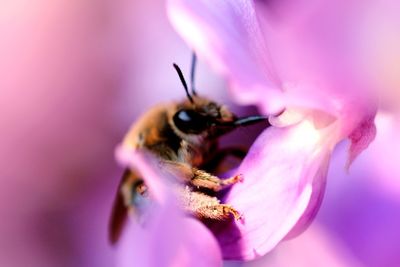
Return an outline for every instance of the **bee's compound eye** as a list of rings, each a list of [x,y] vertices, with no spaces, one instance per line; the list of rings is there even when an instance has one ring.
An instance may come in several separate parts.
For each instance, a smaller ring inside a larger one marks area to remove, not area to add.
[[[176,127],[181,131],[185,133],[192,134],[197,134],[202,132],[207,129],[208,125],[208,121],[209,119],[205,116],[204,116],[193,110],[180,110],[174,115],[173,120]]]

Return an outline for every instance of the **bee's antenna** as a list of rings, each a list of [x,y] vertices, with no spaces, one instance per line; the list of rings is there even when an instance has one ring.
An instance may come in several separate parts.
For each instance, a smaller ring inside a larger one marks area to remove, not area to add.
[[[190,95],[188,89],[187,84],[185,80],[184,76],[181,70],[177,64],[173,63],[173,66],[177,72],[184,88],[186,92],[187,96],[191,103],[194,103],[192,96]]]
[[[197,95],[195,88],[195,71],[196,67],[197,59],[195,52],[192,53],[191,70],[191,74],[190,78],[191,86],[191,90],[193,95]]]

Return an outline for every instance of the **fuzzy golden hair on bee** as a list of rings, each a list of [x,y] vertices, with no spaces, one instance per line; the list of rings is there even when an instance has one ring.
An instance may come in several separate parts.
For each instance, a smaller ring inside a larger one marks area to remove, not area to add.
[[[236,147],[222,149],[218,148],[218,138],[223,135],[239,127],[253,124],[267,120],[262,116],[253,116],[242,118],[238,118],[225,106],[217,102],[197,94],[194,83],[194,76],[196,59],[193,55],[191,71],[191,92],[190,92],[183,74],[178,65],[173,64],[186,93],[186,99],[181,101],[159,104],[147,111],[133,124],[124,138],[121,145],[133,151],[144,151],[156,158],[163,171],[174,177],[177,188],[173,188],[179,196],[181,206],[187,213],[200,219],[227,220],[231,218],[239,219],[241,215],[235,208],[220,202],[215,193],[233,185],[241,180],[242,176],[238,174],[223,180],[212,173],[225,157],[231,155],[242,158],[247,152]],[[132,217],[140,216],[140,204],[137,199],[151,198],[151,190],[148,190],[143,178],[134,169],[128,168],[123,175],[116,194],[109,225],[109,235],[111,243],[117,242],[129,213]]]

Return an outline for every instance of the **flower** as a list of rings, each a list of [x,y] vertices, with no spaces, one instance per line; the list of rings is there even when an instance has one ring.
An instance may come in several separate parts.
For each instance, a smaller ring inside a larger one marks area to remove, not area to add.
[[[121,174],[113,159],[113,150],[132,119],[152,104],[182,96],[179,81],[171,70],[170,62],[177,61],[185,68],[190,51],[185,46],[167,22],[164,6],[158,1],[103,1],[94,6],[82,1],[60,1],[42,0],[26,2],[22,6],[20,1],[2,1],[0,16],[6,23],[2,24],[0,96],[1,144],[1,214],[3,219],[0,223],[1,241],[0,260],[1,266],[114,266],[115,257],[120,265],[136,266],[134,244],[137,231],[134,225],[130,226],[117,249],[107,243],[106,232],[111,203]],[[337,148],[331,156],[328,184],[323,203],[315,221],[307,231],[297,238],[283,242],[259,261],[249,263],[250,266],[321,266],[356,266],[357,262],[365,266],[398,266],[400,261],[397,246],[399,238],[399,167],[398,117],[380,122],[377,117],[377,140],[353,163],[348,174],[341,168],[345,163],[346,142]],[[362,58],[359,70],[368,69],[364,79],[372,78],[379,89],[386,89],[382,101],[387,109],[399,107],[399,31],[398,0],[345,2],[353,10],[354,22],[362,24],[362,50],[354,49]],[[269,21],[283,22],[279,17],[291,11],[291,23],[301,22],[306,6],[317,1],[292,1],[292,8],[284,1],[264,1],[270,11]],[[228,102],[218,80],[208,73],[199,73],[200,91],[224,103]],[[275,64],[289,66],[284,61],[288,56],[274,50]],[[331,18],[336,16],[331,7],[342,1],[325,2],[320,5],[332,10]],[[385,134],[385,127],[393,119],[397,126]],[[318,9],[315,8],[313,28],[319,26]],[[212,238],[204,227],[196,223],[200,232]],[[348,27],[354,38],[360,33],[352,27]],[[256,12],[260,15],[263,11],[257,0]],[[219,247],[211,247],[213,254],[218,255]],[[291,112],[293,121],[302,114]],[[244,103],[246,98],[242,96],[235,99]],[[191,242],[204,242],[196,236]],[[161,251],[155,251],[150,257],[157,257]],[[309,98],[318,93],[310,90]],[[269,50],[273,42],[275,37],[269,40]],[[342,18],[336,21],[347,25]],[[342,259],[348,256],[356,261]],[[159,241],[155,235],[151,241]]]
[[[258,105],[262,112],[270,116],[270,122],[275,126],[266,130],[257,140],[239,168],[245,179],[243,184],[234,186],[225,201],[243,212],[245,221],[229,227],[224,226],[214,229],[221,246],[224,258],[250,260],[266,254],[282,240],[294,236],[304,230],[316,213],[321,202],[330,155],[336,144],[346,138],[351,140],[347,166],[364,150],[375,137],[374,119],[377,107],[375,91],[359,69],[360,62],[357,50],[360,44],[351,32],[358,29],[358,19],[363,17],[354,12],[361,8],[357,1],[337,1],[330,3],[319,1],[302,1],[294,4],[283,1],[267,3],[240,0],[204,1],[168,0],[168,13],[173,26],[189,45],[218,72],[229,80],[232,94],[239,103]]]

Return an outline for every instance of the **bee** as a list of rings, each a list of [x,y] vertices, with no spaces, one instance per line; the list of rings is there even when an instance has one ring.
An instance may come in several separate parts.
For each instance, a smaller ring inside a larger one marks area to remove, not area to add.
[[[215,196],[215,192],[220,191],[242,180],[242,175],[235,175],[229,178],[222,179],[212,174],[207,170],[214,170],[229,154],[242,159],[247,152],[242,149],[234,148],[218,149],[218,138],[240,126],[250,125],[262,121],[267,121],[264,116],[252,116],[239,118],[225,106],[197,94],[195,88],[194,83],[196,56],[193,54],[191,69],[191,95],[181,69],[175,64],[173,64],[185,90],[187,98],[180,102],[175,102],[157,105],[143,115],[139,119],[130,129],[123,140],[122,145],[136,150],[147,151],[152,155],[175,177],[182,208],[199,219],[226,220],[232,217],[238,220],[241,216],[240,212],[230,205],[224,204]],[[145,199],[152,196],[143,180],[135,170],[127,168],[123,175],[114,202],[109,225],[109,239],[112,244],[116,243],[120,236],[128,214],[140,212],[140,199]]]

